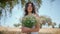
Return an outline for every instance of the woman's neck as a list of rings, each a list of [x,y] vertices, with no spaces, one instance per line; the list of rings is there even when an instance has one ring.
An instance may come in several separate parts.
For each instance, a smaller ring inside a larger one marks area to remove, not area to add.
[[[28,13],[28,15],[31,15],[33,13]]]

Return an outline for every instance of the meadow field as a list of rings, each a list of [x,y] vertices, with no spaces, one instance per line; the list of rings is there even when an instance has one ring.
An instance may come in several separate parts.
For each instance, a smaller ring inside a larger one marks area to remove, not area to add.
[[[26,33],[21,33],[21,29],[19,28],[14,28],[4,27],[0,27],[0,34],[24,34]],[[60,29],[58,28],[43,28],[39,30],[39,34],[60,34]]]

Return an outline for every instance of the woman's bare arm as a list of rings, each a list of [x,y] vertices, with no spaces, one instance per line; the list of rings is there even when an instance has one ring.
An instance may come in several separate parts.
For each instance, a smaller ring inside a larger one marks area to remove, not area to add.
[[[38,32],[40,28],[39,24],[37,23],[35,27],[36,28],[32,28],[31,27],[30,32]]]

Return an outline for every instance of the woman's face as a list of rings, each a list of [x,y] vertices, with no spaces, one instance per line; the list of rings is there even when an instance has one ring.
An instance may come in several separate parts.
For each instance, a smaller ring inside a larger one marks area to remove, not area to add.
[[[32,4],[28,4],[27,10],[28,12],[32,12]]]

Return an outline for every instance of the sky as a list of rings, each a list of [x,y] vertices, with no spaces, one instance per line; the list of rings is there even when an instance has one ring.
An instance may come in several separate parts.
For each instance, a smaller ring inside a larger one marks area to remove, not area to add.
[[[44,15],[48,16],[53,20],[51,21],[56,22],[57,25],[56,26],[57,28],[60,23],[60,3],[59,5],[60,1],[60,0],[56,0],[52,2],[50,1],[52,0],[42,0],[42,2],[41,6],[38,10],[38,12],[39,16]],[[14,27],[13,24],[21,23],[20,22],[20,21],[24,14],[24,10],[21,6],[21,3],[20,3],[16,5],[15,5],[13,9],[12,10],[12,16],[10,17],[7,16],[7,19],[5,21],[6,23],[4,25],[4,19],[3,17],[1,21],[2,23],[1,22],[2,26],[5,26]]]
[[[57,26],[56,24],[57,28],[59,23],[60,25],[60,3],[59,5],[60,1],[60,0],[56,0],[53,2],[48,1],[50,0],[43,0],[41,8],[39,10],[39,15],[46,15],[50,17],[51,19],[52,17],[52,21],[55,22],[56,22]]]

